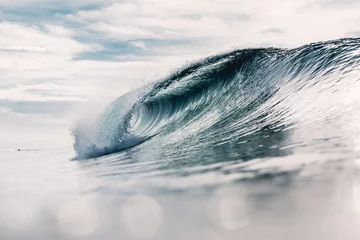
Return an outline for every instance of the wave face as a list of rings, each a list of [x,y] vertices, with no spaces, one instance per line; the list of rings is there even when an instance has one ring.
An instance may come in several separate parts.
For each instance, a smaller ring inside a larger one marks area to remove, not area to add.
[[[360,98],[360,38],[316,43],[290,50],[273,48],[249,49],[238,50],[210,57],[190,65],[155,83],[129,93],[119,98],[111,104],[93,124],[76,126],[73,131],[78,159],[98,157],[138,146],[136,149],[147,152],[156,148],[164,157],[176,154],[179,157],[189,156],[190,153],[199,153],[201,158],[220,159],[249,159],[265,156],[276,156],[292,154],[295,148],[304,151],[316,151],[321,152],[334,150],[334,146],[344,145],[342,151],[354,147],[353,137],[358,128],[351,126],[360,114],[359,102]],[[222,151],[209,151],[220,147]]]

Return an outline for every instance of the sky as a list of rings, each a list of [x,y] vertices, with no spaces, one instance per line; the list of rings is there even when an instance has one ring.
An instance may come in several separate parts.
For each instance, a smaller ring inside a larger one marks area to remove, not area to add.
[[[0,0],[0,134],[0,149],[9,148],[43,148],[68,146],[72,144],[69,134],[69,129],[79,116],[91,112],[95,106],[111,100],[148,82],[156,80],[189,63],[203,57],[234,49],[254,47],[277,47],[290,48],[313,42],[349,37],[360,37],[360,0],[183,0],[179,1],[159,0],[118,1],[114,0]]]

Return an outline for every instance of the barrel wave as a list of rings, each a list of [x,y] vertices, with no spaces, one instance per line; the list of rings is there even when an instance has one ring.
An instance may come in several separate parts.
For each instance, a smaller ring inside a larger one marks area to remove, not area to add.
[[[315,43],[292,49],[267,48],[238,50],[210,57],[185,67],[165,78],[122,96],[115,101],[92,123],[86,125],[78,124],[72,131],[75,141],[74,146],[78,159],[92,158],[119,152],[128,149],[145,153],[151,151],[161,151],[162,157],[172,155],[187,156],[202,152],[202,158],[215,159],[211,153],[203,154],[210,149],[221,148],[221,159],[242,159],[247,160],[263,156],[275,156],[293,154],[295,148],[300,151],[331,152],[335,146],[343,145],[341,149],[345,151],[355,147],[354,138],[357,134],[356,120],[360,113],[359,103],[360,97],[360,38]]]

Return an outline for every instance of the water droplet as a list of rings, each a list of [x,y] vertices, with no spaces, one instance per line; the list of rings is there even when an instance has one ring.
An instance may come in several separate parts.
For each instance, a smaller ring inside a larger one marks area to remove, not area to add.
[[[87,199],[79,199],[67,203],[63,205],[58,209],[57,216],[60,228],[68,235],[75,237],[87,236],[93,233],[98,227],[100,222],[98,213],[93,204]]]

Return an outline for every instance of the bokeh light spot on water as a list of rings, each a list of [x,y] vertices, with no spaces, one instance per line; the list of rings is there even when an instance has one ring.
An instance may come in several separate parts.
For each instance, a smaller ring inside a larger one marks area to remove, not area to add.
[[[131,235],[141,238],[150,238],[154,236],[159,230],[163,223],[163,218],[162,209],[156,200],[148,196],[142,195],[137,195],[127,199],[121,206],[121,218],[123,223]]]
[[[37,220],[39,209],[40,207],[37,202],[30,199],[10,198],[6,198],[1,200],[0,201],[0,222],[3,222],[5,226],[9,229],[13,230],[17,230],[17,231],[26,229],[32,227]]]
[[[93,203],[88,199],[84,198],[80,198],[74,201],[70,201],[64,204],[58,209],[57,216],[58,223],[63,232],[68,235],[74,237],[81,237],[90,235],[95,232],[98,227],[99,227],[100,223],[99,215]]]
[[[223,228],[229,230],[235,230],[243,228],[248,224],[248,219],[246,205],[242,198],[239,198],[235,196],[224,196],[221,200],[219,204],[218,212],[220,221],[221,221]]]
[[[246,197],[241,191],[237,191],[230,189],[222,189],[217,192],[209,203],[208,208],[208,216],[209,220],[216,223],[223,229],[232,231],[242,229],[248,225],[250,221],[248,213],[248,205]]]
[[[355,181],[354,179],[353,186],[353,207],[356,214],[360,214],[360,183],[358,179],[356,179]]]

